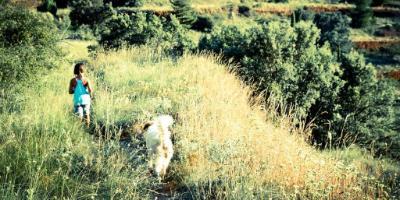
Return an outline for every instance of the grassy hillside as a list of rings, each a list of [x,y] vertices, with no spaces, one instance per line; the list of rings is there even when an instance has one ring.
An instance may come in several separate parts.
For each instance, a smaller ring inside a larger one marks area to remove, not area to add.
[[[99,54],[96,58],[88,59],[84,43],[69,41],[62,44],[69,53],[63,66],[39,78],[38,82],[20,93],[17,100],[2,103],[9,106],[9,112],[1,112],[0,139],[0,199],[33,199],[56,198],[86,199],[93,198],[138,199],[158,197],[206,199],[264,199],[274,198],[335,199],[388,198],[389,187],[380,183],[381,175],[390,163],[377,161],[367,158],[369,163],[352,158],[343,161],[341,153],[321,153],[305,143],[303,137],[308,132],[300,132],[290,124],[290,117],[279,117],[273,109],[260,105],[258,100],[250,100],[251,90],[241,84],[233,74],[226,71],[226,66],[220,65],[217,58],[205,55],[187,55],[177,60],[163,57],[149,49],[139,48]],[[160,184],[152,177],[148,175],[143,141],[136,130],[143,122],[158,114],[172,114],[177,121],[172,129],[176,153],[165,181]],[[89,77],[95,84],[95,98],[93,102],[93,128],[85,128],[72,114],[72,97],[67,94],[67,84],[72,75],[72,65],[74,60],[89,59]],[[390,175],[388,182],[397,178]],[[130,135],[132,139],[126,140],[126,135]],[[100,139],[99,135],[108,136]]]

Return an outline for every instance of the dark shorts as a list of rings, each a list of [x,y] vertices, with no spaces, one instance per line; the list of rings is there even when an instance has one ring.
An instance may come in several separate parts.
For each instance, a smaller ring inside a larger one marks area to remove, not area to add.
[[[90,114],[90,104],[86,105],[75,105],[74,108],[74,113],[80,117],[87,116],[91,115]]]

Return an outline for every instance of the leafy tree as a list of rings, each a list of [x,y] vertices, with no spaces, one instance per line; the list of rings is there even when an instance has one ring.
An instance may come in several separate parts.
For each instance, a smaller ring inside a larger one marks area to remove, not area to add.
[[[88,25],[92,28],[94,29],[99,24],[106,18],[111,15],[111,7],[103,5],[103,0],[71,0],[70,4],[71,8],[70,17],[71,23],[74,27],[78,27],[81,25]]]
[[[292,24],[296,23],[300,21],[312,21],[314,18],[315,14],[314,12],[309,10],[306,8],[299,8],[301,9],[296,9],[293,13],[291,19]]]
[[[258,92],[265,93],[267,98],[272,95],[280,97],[286,105],[293,106],[302,120],[313,123],[312,141],[322,147],[330,144],[338,146],[343,145],[348,145],[354,142],[369,148],[373,147],[380,152],[384,152],[388,145],[400,146],[400,140],[395,140],[394,121],[393,107],[395,96],[392,84],[385,81],[379,81],[376,77],[376,71],[373,66],[367,65],[361,55],[351,50],[346,53],[342,52],[340,57],[332,55],[328,44],[320,46],[319,30],[309,22],[301,21],[291,26],[286,22],[271,21],[250,29],[242,30],[237,27],[225,27],[214,31],[200,40],[199,49],[223,54],[225,58],[238,63],[236,71],[246,83],[257,86]],[[327,15],[331,17],[337,21],[335,16]]]
[[[319,40],[319,44],[322,45],[326,42],[329,42],[333,51],[339,56],[343,53],[345,54],[349,53],[352,48],[352,43],[350,39],[350,25],[349,27],[350,19],[346,16],[339,13],[320,13],[315,16],[314,21],[315,25],[321,30],[321,35]]]
[[[319,47],[316,44],[318,40],[319,33],[318,29],[309,22],[299,22],[292,28],[288,22],[283,23],[275,21],[248,30],[244,32],[235,27],[228,27],[213,33],[209,36],[203,37],[199,45],[200,49],[205,50],[210,50],[216,52],[223,52],[228,59],[232,57],[241,64],[238,72],[246,83],[259,85],[259,92],[263,91],[267,91],[267,96],[274,95],[281,97],[283,101],[296,106],[298,113],[302,116],[307,116],[308,111],[311,107],[321,96],[321,91],[337,91],[341,81],[334,75],[340,73],[339,67],[327,46]]]
[[[171,3],[174,10],[174,14],[175,14],[177,18],[180,22],[182,24],[190,26],[197,20],[197,16],[192,7],[191,8],[191,4],[190,0],[170,0]]]
[[[57,16],[57,7],[55,2],[53,1],[55,0],[45,0],[41,5],[37,7],[37,10],[41,12],[50,12],[53,16]]]
[[[352,26],[356,28],[366,27],[368,25],[372,23],[373,12],[371,7],[370,6],[372,2],[372,0],[355,0],[356,7],[355,8],[353,11],[352,16]]]
[[[339,138],[345,142],[352,142],[350,141],[346,141],[347,138],[354,138],[355,141],[366,146],[374,141],[391,134],[395,117],[393,108],[395,97],[395,89],[387,82],[377,80],[376,71],[372,65],[366,64],[363,56],[353,51],[343,57],[341,67],[343,70],[343,74],[341,78],[346,81],[345,85],[341,88],[340,97],[340,108],[333,121],[337,124],[335,132],[339,133],[339,126],[344,134],[349,134],[353,137],[348,137],[344,136]]]
[[[119,48],[125,45],[142,45],[147,44],[164,50],[170,54],[179,55],[188,50],[193,49],[193,43],[185,33],[186,29],[182,26],[176,18],[172,16],[169,20],[155,16],[154,14],[141,12],[136,12],[129,14],[119,14],[115,13],[112,17],[107,18],[105,22],[101,25],[103,27],[100,31],[101,38],[99,43],[106,48]]]
[[[15,7],[5,6],[0,8],[0,88],[8,88],[12,85],[16,85],[24,83],[28,79],[33,78],[35,74],[42,72],[43,69],[50,69],[56,67],[61,54],[57,44],[59,39],[56,26],[52,21],[21,7]]]

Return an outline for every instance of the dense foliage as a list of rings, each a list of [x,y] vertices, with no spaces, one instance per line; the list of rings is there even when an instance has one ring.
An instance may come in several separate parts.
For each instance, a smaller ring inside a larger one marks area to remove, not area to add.
[[[142,45],[146,44],[154,47],[157,49],[161,49],[167,51],[167,53],[175,55],[180,55],[185,51],[193,48],[194,44],[186,34],[186,30],[173,15],[170,19],[160,18],[151,13],[137,12],[129,14],[124,13],[122,14],[114,13],[112,17],[107,18],[101,26],[99,43],[106,48],[118,48],[124,45]]]
[[[372,0],[355,0],[355,4],[356,6],[352,13],[352,26],[356,28],[366,27],[372,23],[373,12],[371,7]]]
[[[197,16],[192,7],[191,8],[191,4],[190,0],[170,0],[171,3],[174,11],[174,14],[180,22],[181,24],[188,25],[189,27],[197,20]]]
[[[303,116],[307,115],[309,109],[318,99],[323,91],[338,92],[338,87],[342,84],[335,75],[340,73],[338,66],[328,47],[329,46],[317,47],[316,43],[319,36],[319,30],[314,26],[309,23],[303,22],[298,23],[292,28],[289,23],[284,23],[273,21],[258,27],[252,28],[243,32],[235,27],[227,27],[219,31],[213,32],[211,36],[202,38],[199,45],[201,50],[211,50],[217,52],[222,51],[226,57],[232,57],[240,63],[239,73],[247,83],[257,84],[260,92],[265,91],[270,95],[272,94],[283,98],[284,101],[296,106],[299,113]],[[280,30],[287,30],[283,32]]]
[[[49,12],[54,15],[52,16],[58,16],[56,15],[57,13],[57,7],[56,2],[53,1],[55,0],[45,0],[37,9],[38,11],[43,12]]]
[[[93,28],[100,23],[111,14],[110,7],[106,5],[104,5],[102,0],[71,0],[70,4],[71,8],[71,11],[69,17],[70,17],[71,23],[74,27],[78,27],[81,25],[88,25],[92,28]]]
[[[56,67],[56,61],[59,60],[60,52],[57,46],[58,39],[56,28],[50,17],[50,19],[38,14],[33,13],[26,9],[19,7],[13,7],[5,6],[0,8],[0,88],[5,88],[16,84],[21,83],[39,73],[44,69],[50,69]]]
[[[245,82],[256,85],[259,92],[264,92],[268,98],[272,95],[280,97],[286,104],[294,106],[297,114],[308,122],[313,122],[315,126],[313,133],[313,142],[321,146],[330,145],[345,145],[356,142],[365,146],[371,145],[380,150],[384,149],[385,142],[376,144],[384,138],[391,138],[393,121],[393,103],[394,97],[393,88],[387,82],[379,82],[376,77],[376,70],[370,65],[366,65],[362,55],[350,50],[342,56],[341,60],[337,61],[337,57],[333,55],[327,45],[320,45],[320,31],[309,22],[302,21],[291,27],[288,22],[281,22],[273,21],[244,31],[236,27],[228,27],[212,32],[210,36],[206,36],[201,39],[199,46],[200,50],[206,50],[221,53],[228,59],[233,58],[239,65],[238,72]],[[323,27],[329,30],[329,25],[319,24]],[[326,41],[333,41],[328,33]],[[328,16],[336,20],[336,16]],[[338,30],[324,32],[331,33]]]
[[[352,43],[350,40],[350,19],[346,16],[339,13],[320,13],[315,15],[314,22],[317,27],[321,30],[321,36],[320,34],[319,44],[322,45],[326,42],[329,42],[332,50],[339,55],[343,53],[349,53],[352,47]]]
[[[194,30],[204,32],[211,32],[214,26],[214,23],[211,17],[207,16],[198,16],[195,22],[192,24],[191,29]]]

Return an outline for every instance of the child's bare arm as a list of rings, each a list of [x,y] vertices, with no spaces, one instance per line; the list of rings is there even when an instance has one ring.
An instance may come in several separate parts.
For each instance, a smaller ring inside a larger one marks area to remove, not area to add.
[[[71,79],[69,87],[69,94],[73,94],[74,92],[74,87],[75,87],[74,83],[74,79]]]
[[[93,89],[91,82],[88,80],[87,81],[87,86],[89,94],[92,95]]]

